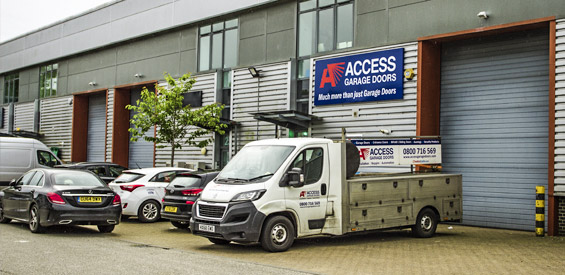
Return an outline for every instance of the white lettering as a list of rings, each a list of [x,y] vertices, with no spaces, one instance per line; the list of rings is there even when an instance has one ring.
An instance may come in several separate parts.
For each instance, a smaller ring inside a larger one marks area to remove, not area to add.
[[[396,58],[394,56],[390,56],[388,59],[388,66],[389,64],[388,70],[391,72],[395,71],[396,67]]]

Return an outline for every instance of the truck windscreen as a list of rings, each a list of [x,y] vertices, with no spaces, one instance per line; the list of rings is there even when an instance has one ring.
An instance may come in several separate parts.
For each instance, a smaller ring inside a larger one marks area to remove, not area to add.
[[[217,180],[223,183],[244,184],[254,182],[266,181],[268,179],[277,171],[290,154],[295,148],[295,146],[284,146],[262,145],[255,146],[246,146],[226,165],[218,176]]]

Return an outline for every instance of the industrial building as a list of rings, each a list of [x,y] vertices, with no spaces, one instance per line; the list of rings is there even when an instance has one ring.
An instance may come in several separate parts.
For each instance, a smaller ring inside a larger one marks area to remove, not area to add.
[[[176,153],[176,161],[206,168],[221,168],[248,141],[279,136],[331,137],[340,135],[343,127],[351,135],[389,138],[409,136],[441,136],[443,172],[463,174],[463,223],[468,225],[525,230],[535,230],[535,187],[542,185],[546,190],[546,227],[549,235],[565,235],[565,2],[561,0],[532,1],[522,0],[314,0],[302,1],[278,0],[117,0],[0,44],[0,133],[25,133],[39,138],[49,146],[58,147],[64,161],[109,161],[133,168],[169,165],[170,148],[158,148],[150,142],[129,142],[130,113],[124,107],[139,98],[141,88],[164,84],[164,71],[176,78],[190,71],[198,80],[189,96],[196,106],[217,102],[227,105],[223,116],[230,124],[229,131],[204,150],[186,147]],[[356,89],[361,94],[333,94],[326,91],[329,86]],[[376,90],[362,89],[367,82],[377,83]]]

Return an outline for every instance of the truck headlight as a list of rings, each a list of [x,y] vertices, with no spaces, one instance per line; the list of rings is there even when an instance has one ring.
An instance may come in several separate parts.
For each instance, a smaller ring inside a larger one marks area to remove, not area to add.
[[[253,191],[243,192],[236,195],[230,200],[232,201],[253,201],[258,199],[264,194],[266,190],[255,190]]]

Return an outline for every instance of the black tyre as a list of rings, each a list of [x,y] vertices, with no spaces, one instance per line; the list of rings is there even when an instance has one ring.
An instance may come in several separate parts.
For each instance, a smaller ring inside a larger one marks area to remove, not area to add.
[[[230,241],[228,240],[213,238],[208,238],[210,242],[211,242],[217,245],[226,245],[230,243]]]
[[[98,230],[102,233],[110,233],[114,230],[115,226],[116,225],[98,225]]]
[[[189,227],[189,223],[187,222],[171,221],[171,224],[176,227],[180,229],[185,229]]]
[[[159,203],[153,200],[148,200],[141,204],[141,205],[138,210],[138,217],[139,221],[146,223],[150,223],[158,221],[160,218],[160,211],[161,207]]]
[[[4,216],[2,208],[0,208],[0,223],[4,223],[5,224],[10,222],[12,220],[8,218],[7,218]]]
[[[271,252],[282,252],[288,250],[292,245],[294,241],[295,235],[295,230],[294,226],[291,221],[287,218],[283,216],[273,216],[266,221],[263,227],[261,236],[260,241],[262,246],[264,250]]]
[[[412,228],[412,232],[415,237],[424,238],[428,238],[434,235],[437,228],[438,222],[438,218],[435,212],[429,208],[421,210],[417,217],[416,224]]]
[[[41,233],[45,231],[45,228],[40,225],[40,223],[39,208],[35,205],[34,204],[30,210],[30,216],[29,227],[31,232],[34,233]]]

